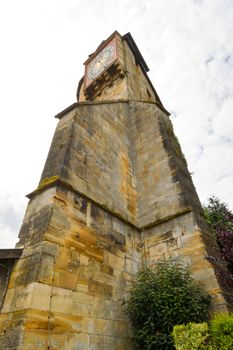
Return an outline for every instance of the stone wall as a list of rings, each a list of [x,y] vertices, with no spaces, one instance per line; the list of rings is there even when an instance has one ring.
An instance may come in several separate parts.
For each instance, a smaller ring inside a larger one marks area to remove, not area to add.
[[[0,348],[5,348],[9,350],[20,349],[49,349],[131,349],[129,325],[122,302],[126,297],[129,285],[141,264],[141,256],[139,240],[140,236],[135,228],[123,222],[88,199],[67,188],[63,185],[59,185],[44,192],[32,199],[28,207],[23,227],[20,234],[22,242],[26,244],[23,254],[12,274],[1,317],[1,330],[5,332]],[[48,200],[51,204],[51,215],[40,219],[45,223],[47,219],[46,229],[43,233],[38,229],[38,212],[47,207]],[[25,240],[24,230],[29,232],[30,240]],[[14,326],[14,338],[11,330]],[[31,227],[29,231],[27,224]]]
[[[192,211],[189,213],[183,214],[143,231],[143,238],[145,245],[145,258],[148,266],[153,266],[158,259],[165,259],[171,256],[177,257],[188,267],[189,267],[193,277],[200,282],[212,297],[212,306],[216,312],[227,312],[226,302],[222,294],[222,290],[217,281],[213,267],[208,260],[208,248],[206,245],[206,241],[211,246],[216,244],[213,235],[208,230],[202,231],[198,226]]]
[[[193,208],[195,212],[200,212],[201,208],[199,201],[178,142],[174,134],[168,115],[154,103],[131,101],[126,101],[108,103],[100,102],[91,105],[87,103],[78,104],[72,110],[62,117],[57,128],[40,182],[39,189],[44,187],[50,182],[59,179],[70,186],[75,190],[85,195],[101,205],[108,208],[116,214],[133,224],[141,228],[173,216],[181,212],[189,211]]]
[[[24,245],[24,252],[13,269],[0,318],[0,349],[17,350],[53,350],[57,349],[74,350],[132,350],[130,327],[122,303],[137,272],[144,262],[151,266],[160,257],[178,256],[191,267],[194,277],[201,281],[213,296],[213,308],[226,312],[226,306],[212,266],[207,260],[208,251],[206,244],[209,232],[200,214],[200,204],[178,143],[173,132],[167,113],[154,102],[125,101],[118,101],[75,104],[61,115],[38,188],[29,196],[30,200],[20,232],[20,245]]]
[[[136,207],[137,195],[133,178],[132,169],[132,160],[133,146],[129,140],[129,136],[131,132],[131,121],[128,112],[128,102],[120,102],[118,103],[98,103],[94,105],[86,104],[81,104],[74,110],[69,113],[60,120],[42,176],[40,186],[44,185],[49,181],[58,178],[67,183],[74,189],[84,194],[103,206],[108,208],[132,223],[136,221]]]

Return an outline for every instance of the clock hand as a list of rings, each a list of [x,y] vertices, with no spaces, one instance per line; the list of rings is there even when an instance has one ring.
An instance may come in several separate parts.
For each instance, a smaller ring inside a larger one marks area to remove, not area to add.
[[[105,67],[104,63],[100,60],[97,62],[100,63],[102,67],[104,67],[105,69]]]
[[[104,58],[101,60],[100,61],[101,64],[105,67],[108,65],[109,57],[105,57],[107,58]]]

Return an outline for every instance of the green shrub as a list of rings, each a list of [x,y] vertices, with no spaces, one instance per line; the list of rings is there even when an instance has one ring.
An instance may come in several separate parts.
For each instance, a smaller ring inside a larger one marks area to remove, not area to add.
[[[232,350],[233,348],[233,314],[230,315],[226,314],[218,314],[211,320],[210,325],[210,333],[212,342],[215,349],[220,350],[218,349],[225,350]]]
[[[186,325],[176,325],[173,330],[172,335],[174,339],[175,348],[178,350],[197,350],[206,349],[210,350],[212,349],[211,345],[207,345],[207,344],[209,337],[209,328],[207,323],[189,323]]]
[[[172,259],[157,262],[153,269],[146,268],[140,271],[131,292],[127,305],[127,310],[132,326],[136,348],[141,350],[166,349],[174,349],[173,340],[171,333],[175,325],[191,322],[205,322],[208,318],[208,312],[210,304],[210,298],[208,294],[204,292],[198,283],[192,279],[187,269],[179,261]]]
[[[175,348],[178,350],[233,350],[233,314],[230,315],[226,314],[217,314],[210,322],[210,326],[206,323],[201,323],[197,324],[193,323],[190,323],[186,325],[179,325],[175,326],[173,330],[172,335],[174,339]]]

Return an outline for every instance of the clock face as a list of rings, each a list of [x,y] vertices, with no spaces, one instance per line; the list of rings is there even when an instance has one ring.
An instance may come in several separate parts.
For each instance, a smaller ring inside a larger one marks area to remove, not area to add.
[[[87,67],[87,85],[88,85],[108,67],[114,60],[116,56],[116,52],[115,45],[110,43],[110,44],[103,49],[90,63]]]

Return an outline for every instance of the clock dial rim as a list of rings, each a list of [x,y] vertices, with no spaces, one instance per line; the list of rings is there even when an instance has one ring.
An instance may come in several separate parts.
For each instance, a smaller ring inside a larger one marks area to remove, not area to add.
[[[107,46],[90,62],[89,67],[87,65],[87,76],[88,80],[92,82],[95,79],[110,65],[114,59],[115,49],[116,48],[112,45],[110,44]],[[111,48],[112,48],[107,58],[107,60],[103,58],[102,58],[104,53],[110,50],[108,49]],[[97,67],[97,73],[93,72]],[[106,63],[102,62],[100,61],[106,61]],[[99,68],[98,66],[99,64]]]
[[[116,38],[115,38],[109,42],[105,47],[103,47],[101,51],[86,65],[85,70],[85,88],[88,88],[98,77],[114,63],[117,59],[117,47]],[[109,54],[106,59],[104,54],[108,51],[110,51]],[[97,67],[97,64],[99,60],[100,67]],[[95,68],[97,68],[96,72],[95,73]]]

